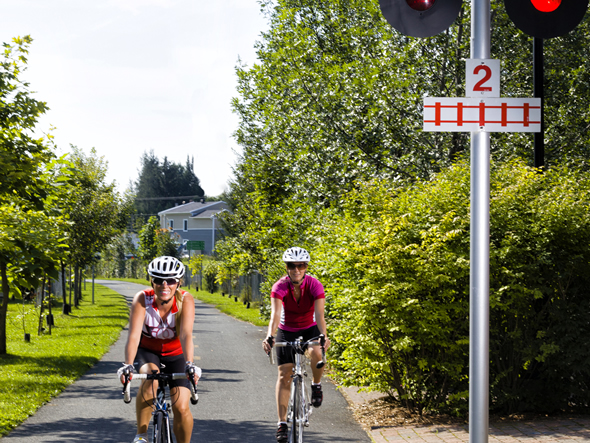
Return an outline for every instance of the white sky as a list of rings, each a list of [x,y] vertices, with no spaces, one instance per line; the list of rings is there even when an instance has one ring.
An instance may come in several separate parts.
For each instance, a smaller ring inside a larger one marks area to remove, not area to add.
[[[237,97],[235,67],[239,57],[250,67],[256,61],[254,45],[268,25],[261,13],[257,0],[0,0],[0,42],[10,42],[14,36],[31,35],[34,40],[30,50],[28,68],[22,77],[29,83],[37,99],[47,102],[50,109],[38,127],[45,131],[52,125],[56,143],[62,153],[68,152],[70,143],[88,153],[93,146],[108,163],[108,181],[115,180],[121,192],[138,177],[139,159],[144,152],[153,150],[161,160],[166,155],[170,161],[185,164],[187,156],[194,156],[195,173],[207,195],[214,196],[225,190],[239,149],[231,135],[237,129],[238,119],[230,110],[231,97]]]

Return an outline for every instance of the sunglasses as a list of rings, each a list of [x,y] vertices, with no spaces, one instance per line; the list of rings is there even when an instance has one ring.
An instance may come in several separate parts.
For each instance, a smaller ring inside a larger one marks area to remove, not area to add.
[[[286,264],[288,269],[293,270],[297,268],[297,269],[301,270],[305,270],[307,267],[307,263],[303,263],[297,264],[289,262],[287,263]]]
[[[152,280],[154,284],[158,285],[162,285],[165,282],[170,286],[178,283],[178,280],[174,278],[169,278],[165,279],[156,277],[155,276]]]

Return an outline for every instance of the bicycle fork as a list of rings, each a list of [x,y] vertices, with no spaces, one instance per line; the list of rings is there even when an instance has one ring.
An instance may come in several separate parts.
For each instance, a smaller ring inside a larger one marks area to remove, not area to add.
[[[170,425],[170,421],[169,412],[171,407],[166,400],[165,394],[165,390],[161,389],[158,389],[155,404],[155,409],[152,413],[153,417],[157,414],[162,414],[162,418],[161,427],[171,431]],[[171,443],[171,436],[169,431],[164,434],[166,441],[163,443]],[[159,435],[163,433],[163,429],[159,429],[158,431]],[[157,424],[157,419],[153,421]]]

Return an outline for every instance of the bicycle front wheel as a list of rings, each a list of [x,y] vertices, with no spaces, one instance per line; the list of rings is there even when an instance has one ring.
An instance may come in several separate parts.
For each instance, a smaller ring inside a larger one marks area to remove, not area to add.
[[[305,421],[304,410],[305,406],[303,400],[302,381],[300,377],[294,377],[292,385],[291,399],[290,420],[291,422],[290,443],[303,443],[303,429]]]
[[[167,420],[162,411],[156,411],[154,415],[153,422],[153,438],[152,443],[169,443],[168,426]]]

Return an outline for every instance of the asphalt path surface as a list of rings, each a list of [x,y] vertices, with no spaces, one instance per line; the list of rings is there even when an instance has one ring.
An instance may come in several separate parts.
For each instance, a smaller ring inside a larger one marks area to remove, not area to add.
[[[261,348],[261,342],[265,336],[265,329],[227,316],[211,306],[197,300],[194,331],[195,343],[195,363],[204,370],[198,386],[199,403],[191,408],[195,419],[191,442],[214,443],[238,441],[242,443],[276,443],[275,435],[277,419],[274,393],[277,373],[276,367],[271,365]],[[44,406],[7,436],[1,439],[2,443],[58,442],[132,442],[135,435],[135,403],[124,404],[121,393],[121,385],[115,374],[123,360],[127,328],[118,340],[98,363],[60,395]],[[314,410],[304,436],[307,442],[372,442],[367,434],[354,419],[343,396],[328,380],[323,379],[324,401],[321,407]],[[96,282],[119,292],[129,300],[144,286],[125,282],[98,280]],[[132,388],[133,398],[137,392],[137,381]]]

